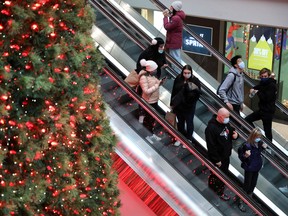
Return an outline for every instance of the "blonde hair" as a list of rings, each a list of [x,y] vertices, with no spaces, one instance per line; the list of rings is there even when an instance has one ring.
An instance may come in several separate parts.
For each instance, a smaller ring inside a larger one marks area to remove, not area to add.
[[[262,133],[260,129],[258,128],[254,128],[250,133],[248,138],[247,141],[249,144],[254,144],[256,138],[261,137],[262,135]]]

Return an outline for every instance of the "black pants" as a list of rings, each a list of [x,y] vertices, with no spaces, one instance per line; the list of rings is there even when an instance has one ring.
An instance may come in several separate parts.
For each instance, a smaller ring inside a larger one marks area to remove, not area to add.
[[[142,108],[143,113],[144,111],[144,116],[145,116],[143,124],[149,131],[153,133],[153,130],[155,126],[156,122],[154,118],[145,110]],[[157,111],[159,109],[158,104],[157,102],[155,103],[149,104]]]
[[[258,175],[259,172],[257,172],[245,171],[244,174],[244,183],[243,188],[245,192],[249,195],[253,193],[254,189],[255,188],[257,183]]]
[[[272,135],[272,122],[274,114],[266,113],[262,112],[259,110],[257,111],[256,111],[247,116],[245,119],[248,123],[252,125],[252,127],[255,127],[253,123],[253,122],[258,120],[262,120],[264,132],[265,132],[265,136],[270,140],[272,141],[273,136]]]
[[[194,129],[194,119],[196,103],[195,104],[195,105],[191,107],[191,110],[184,112],[183,111],[179,111],[175,110],[175,114],[176,114],[178,120],[177,127],[179,132],[185,136],[188,140],[192,141],[192,136]],[[187,127],[186,128],[187,130],[185,131],[185,122]]]
[[[241,105],[233,104],[232,103],[233,108],[233,112],[234,111],[239,114],[237,115],[241,115],[240,114]]]
[[[208,185],[211,189],[217,193],[217,195],[221,196],[224,192],[225,188],[225,185],[216,175],[211,172],[211,175],[209,176]],[[228,175],[229,170],[230,158],[226,158],[226,159],[221,160],[222,165],[219,168],[221,171],[227,175]]]

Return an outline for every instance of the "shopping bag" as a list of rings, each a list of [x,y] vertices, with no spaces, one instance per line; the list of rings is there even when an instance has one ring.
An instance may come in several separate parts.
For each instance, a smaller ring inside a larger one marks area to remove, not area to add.
[[[177,129],[177,125],[176,114],[171,111],[168,111],[165,116],[165,118],[173,127]]]
[[[135,70],[132,70],[128,76],[123,80],[127,83],[128,83],[129,86],[133,88],[137,88],[136,87],[139,83],[139,76]]]

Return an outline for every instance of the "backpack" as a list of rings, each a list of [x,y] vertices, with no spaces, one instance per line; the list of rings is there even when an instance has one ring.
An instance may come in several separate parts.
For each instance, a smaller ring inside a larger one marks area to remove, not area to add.
[[[236,75],[232,72],[229,72],[227,75],[230,73],[232,73],[234,76],[233,82],[232,83],[227,90],[226,93],[230,90],[232,86],[233,86],[236,79]],[[222,84],[226,78],[225,79],[224,78],[218,87],[217,90],[217,95],[219,95],[219,90]]]

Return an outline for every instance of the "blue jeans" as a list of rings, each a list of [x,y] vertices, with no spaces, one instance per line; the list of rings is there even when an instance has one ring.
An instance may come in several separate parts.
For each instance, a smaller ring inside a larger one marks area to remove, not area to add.
[[[174,59],[180,63],[181,63],[181,56],[180,52],[181,54],[181,50],[180,48],[178,49],[173,49],[169,48],[169,53]],[[178,73],[180,74],[181,73],[181,69],[180,71],[175,65],[172,65],[172,69],[173,69]]]

